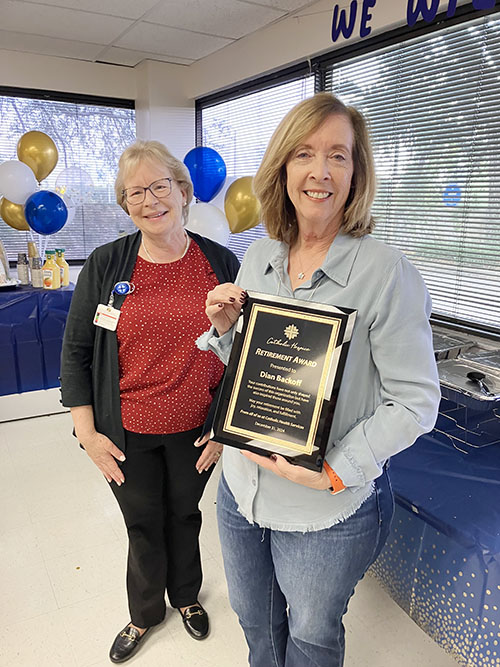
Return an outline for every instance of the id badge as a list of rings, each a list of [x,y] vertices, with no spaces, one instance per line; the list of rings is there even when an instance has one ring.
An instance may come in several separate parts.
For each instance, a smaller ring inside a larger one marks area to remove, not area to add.
[[[97,326],[113,331],[116,331],[118,320],[120,316],[120,310],[116,309],[109,305],[99,304],[97,307],[93,322]]]

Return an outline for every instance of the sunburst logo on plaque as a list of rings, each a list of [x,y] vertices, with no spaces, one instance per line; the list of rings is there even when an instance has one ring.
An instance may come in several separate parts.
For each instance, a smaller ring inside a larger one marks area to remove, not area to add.
[[[291,324],[284,329],[284,333],[286,337],[290,340],[295,338],[299,335],[299,331],[295,325]]]

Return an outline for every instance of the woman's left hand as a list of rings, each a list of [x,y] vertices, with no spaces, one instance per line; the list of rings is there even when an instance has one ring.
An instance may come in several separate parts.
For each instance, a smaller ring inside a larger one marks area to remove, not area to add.
[[[319,490],[325,490],[331,488],[331,482],[325,470],[318,472],[310,470],[298,465],[291,464],[283,457],[277,454],[272,454],[271,457],[263,456],[244,450],[240,450],[243,456],[263,467],[271,471],[278,476],[289,480],[298,484]]]
[[[199,474],[209,469],[212,465],[217,463],[221,455],[223,447],[222,445],[209,439],[209,433],[204,434],[206,435],[200,437],[195,441],[194,446],[199,447],[205,446],[195,466]]]

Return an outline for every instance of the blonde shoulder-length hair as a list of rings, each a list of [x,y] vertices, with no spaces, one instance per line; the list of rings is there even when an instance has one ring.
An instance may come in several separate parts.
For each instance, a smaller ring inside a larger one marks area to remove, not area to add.
[[[371,208],[376,190],[376,178],[372,150],[366,122],[362,114],[352,107],[345,106],[339,99],[328,93],[319,93],[295,106],[283,119],[273,134],[253,183],[254,191],[261,204],[263,221],[271,238],[291,244],[296,240],[298,232],[295,210],[287,194],[286,181],[286,164],[293,151],[331,115],[343,115],[349,119],[354,132],[353,159],[353,173],[350,192],[346,202],[341,230],[357,238],[371,233],[375,224],[371,214]]]
[[[119,160],[118,171],[115,182],[115,189],[116,201],[128,215],[128,207],[123,193],[125,180],[137,169],[142,162],[150,162],[160,164],[169,169],[174,179],[186,196],[186,205],[183,209],[184,224],[188,223],[189,205],[193,197],[193,187],[189,172],[184,163],[170,153],[164,145],[157,141],[144,141],[138,140],[124,150]]]

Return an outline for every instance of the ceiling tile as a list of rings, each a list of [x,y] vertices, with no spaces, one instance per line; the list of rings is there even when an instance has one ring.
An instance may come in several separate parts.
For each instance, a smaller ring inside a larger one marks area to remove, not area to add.
[[[249,4],[271,7],[284,10],[290,12],[316,3],[318,0],[306,0],[308,1],[300,0],[255,0],[255,3],[251,0],[238,0],[239,2],[243,2]]]
[[[151,53],[166,54],[196,60],[218,50],[229,44],[232,40],[177,29],[144,22],[139,22],[131,30],[116,42],[114,45],[141,51],[147,51]]]
[[[91,12],[124,18],[138,19],[142,17],[148,10],[157,5],[159,0],[128,0],[17,0],[17,2],[23,2],[26,4],[35,4],[48,5]]]
[[[0,22],[0,27],[4,30],[41,35],[69,40],[83,40],[97,44],[107,44],[115,39],[134,22],[130,20],[102,15],[97,16],[93,14],[74,10],[9,0],[5,0],[1,3]]]
[[[181,28],[198,32],[236,39],[252,32],[285,15],[284,11],[265,7],[260,7],[235,0],[211,0],[208,4],[207,0],[163,0],[147,15],[147,21],[152,23],[157,22],[166,26]]]
[[[145,60],[153,60],[176,64],[188,65],[192,63],[193,59],[180,58],[178,57],[139,51],[124,49],[116,47],[110,47],[99,55],[98,62],[116,64],[128,66],[134,66]]]
[[[0,44],[2,49],[52,56],[81,59],[84,60],[93,60],[102,49],[102,45],[54,38],[0,30]]]

